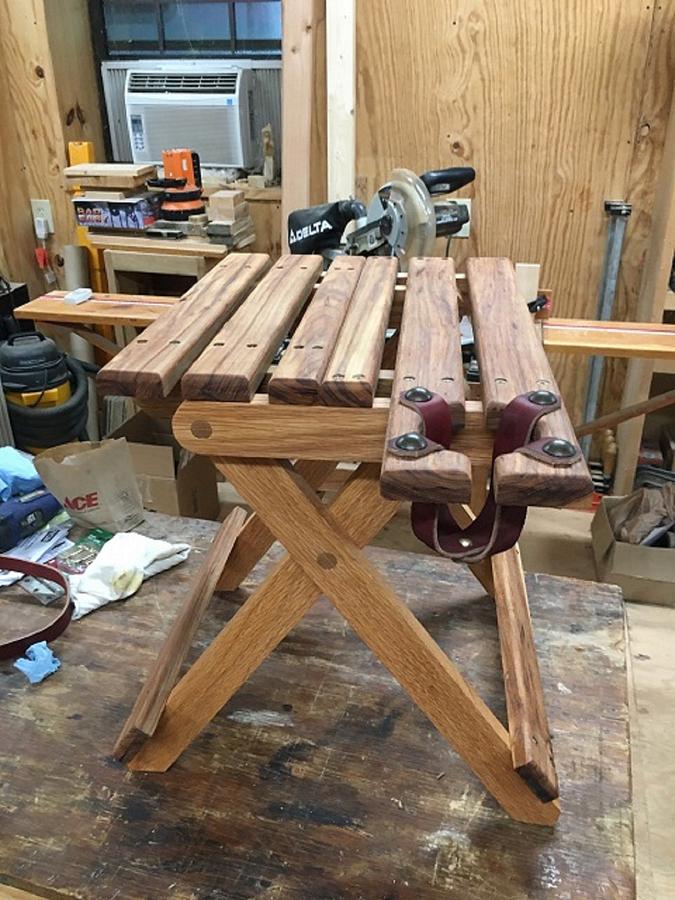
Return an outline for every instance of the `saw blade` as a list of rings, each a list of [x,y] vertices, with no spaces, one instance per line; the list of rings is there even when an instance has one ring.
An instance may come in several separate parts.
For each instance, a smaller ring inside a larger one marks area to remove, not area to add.
[[[432,254],[436,235],[435,211],[428,191],[419,177],[410,170],[401,168],[393,171],[390,181],[381,191],[386,190],[390,214],[394,214],[393,228],[389,238],[395,255],[403,259],[418,256],[427,256]]]

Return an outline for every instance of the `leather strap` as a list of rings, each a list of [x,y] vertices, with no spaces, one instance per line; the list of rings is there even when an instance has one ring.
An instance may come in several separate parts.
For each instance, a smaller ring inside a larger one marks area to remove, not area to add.
[[[560,408],[560,400],[556,396],[555,403],[543,405],[532,402],[530,393],[515,397],[503,410],[494,441],[489,489],[483,509],[472,523],[464,529],[459,526],[445,505],[422,502],[412,503],[411,521],[414,533],[419,539],[433,550],[458,562],[472,563],[509,549],[517,542],[525,522],[527,511],[525,506],[501,506],[496,503],[494,488],[494,463],[499,456],[516,451],[527,452],[536,425],[542,416]],[[423,420],[425,436],[431,441],[440,443],[445,449],[449,449],[449,430],[446,423],[450,418],[450,409],[440,396],[433,394],[433,402],[405,403],[414,407]],[[439,425],[439,399],[445,406],[445,421]],[[541,453],[540,440],[533,444],[534,456]],[[548,457],[543,457],[553,465],[560,462]],[[569,464],[569,460],[564,460],[562,464]]]
[[[0,555],[0,569],[14,571],[51,581],[59,585],[64,591],[64,606],[56,617],[44,627],[9,641],[0,643],[0,660],[14,659],[24,654],[25,650],[33,644],[43,640],[48,642],[53,640],[63,633],[71,620],[74,609],[74,605],[70,597],[69,584],[65,576],[53,567],[26,561],[11,557]]]

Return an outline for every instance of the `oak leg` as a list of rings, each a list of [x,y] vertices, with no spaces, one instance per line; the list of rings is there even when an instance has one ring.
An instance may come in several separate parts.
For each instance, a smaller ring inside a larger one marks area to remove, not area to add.
[[[130,769],[143,771],[165,771],[179,756],[230,698],[314,604],[321,592],[294,559],[287,558],[278,564],[270,576],[249,598],[171,692],[155,732],[129,764]],[[399,504],[379,497],[379,464],[361,465],[331,504],[334,520],[351,533],[358,544],[365,545],[373,538],[397,511]],[[321,505],[314,493],[316,504]]]
[[[223,591],[235,591],[261,558],[265,555],[275,541],[274,536],[254,512],[248,519],[237,540],[218,582],[216,589]],[[318,489],[335,468],[335,462],[306,460],[299,460],[295,466],[296,470],[313,488]]]
[[[155,730],[169,694],[175,683],[192,644],[200,622],[213,594],[217,580],[246,518],[245,510],[236,507],[220,526],[205,556],[184,603],[174,621],[158,656],[119,736],[113,752],[115,758],[121,758],[132,752]]]
[[[495,588],[495,599],[503,669],[513,766],[533,787],[542,798],[550,800],[558,797],[558,782],[529,610],[524,575],[518,545],[511,549],[492,558]]]
[[[476,563],[469,564],[469,568],[489,596],[494,597],[494,584],[491,557]],[[468,527],[475,518],[473,511],[467,506],[460,504],[451,504],[450,509],[451,513],[462,529]]]
[[[505,811],[515,819],[535,824],[553,825],[559,816],[558,802],[543,803],[513,769],[508,732],[353,541],[345,527],[292,470],[274,461],[221,458],[213,462],[257,511],[305,573],[330,600],[466,762]]]

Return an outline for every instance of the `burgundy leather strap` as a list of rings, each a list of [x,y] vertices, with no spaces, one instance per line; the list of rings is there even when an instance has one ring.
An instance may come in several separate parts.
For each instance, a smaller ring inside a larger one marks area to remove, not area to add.
[[[34,631],[9,641],[0,643],[0,660],[14,659],[22,655],[28,647],[35,643],[43,640],[49,642],[62,634],[71,620],[74,609],[74,605],[70,597],[69,586],[66,578],[55,568],[6,556],[0,555],[0,570],[9,570],[51,581],[63,588],[64,592],[64,606],[57,616],[45,626]]]
[[[560,401],[543,406],[530,400],[530,395],[519,395],[503,410],[494,441],[489,491],[483,508],[474,521],[464,529],[459,526],[445,505],[422,502],[412,503],[411,521],[414,533],[424,543],[432,549],[459,562],[471,563],[512,548],[518,540],[526,519],[527,506],[497,506],[494,490],[494,463],[499,456],[526,448],[531,441],[534,429],[541,416],[560,408]],[[424,423],[425,436],[440,443],[448,437],[447,427],[437,430],[438,404],[434,404],[433,415],[427,416],[425,408],[429,403],[420,402],[414,405]],[[451,417],[446,404],[446,418]],[[449,449],[449,442],[442,445]]]

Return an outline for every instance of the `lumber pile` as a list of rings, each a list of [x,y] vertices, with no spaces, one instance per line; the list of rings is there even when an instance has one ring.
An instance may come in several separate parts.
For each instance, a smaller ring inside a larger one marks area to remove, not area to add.
[[[245,200],[244,190],[220,190],[210,195],[208,210],[209,222],[205,229],[209,240],[215,243],[224,244],[233,249],[242,249],[255,241],[255,234],[248,204]]]

